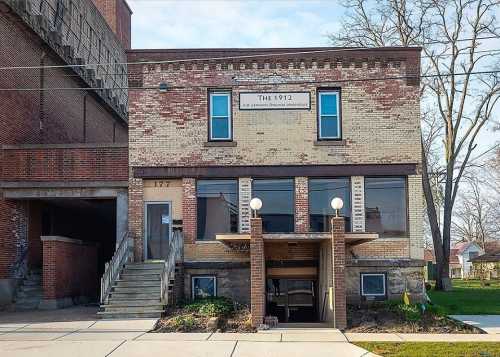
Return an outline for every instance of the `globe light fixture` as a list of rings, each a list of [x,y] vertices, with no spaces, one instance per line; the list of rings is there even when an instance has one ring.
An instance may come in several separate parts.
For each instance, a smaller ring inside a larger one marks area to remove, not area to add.
[[[336,216],[337,217],[339,217],[339,212],[343,207],[343,201],[341,198],[337,197],[336,197],[332,199],[331,203],[331,207],[335,210]]]
[[[251,199],[250,204],[250,208],[252,209],[254,217],[256,217],[257,214],[256,214],[258,210],[260,210],[262,206],[262,202],[260,198],[255,197]]]

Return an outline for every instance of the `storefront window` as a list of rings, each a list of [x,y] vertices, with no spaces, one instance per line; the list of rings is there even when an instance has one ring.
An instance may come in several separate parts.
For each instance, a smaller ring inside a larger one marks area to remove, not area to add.
[[[197,240],[211,240],[215,239],[215,235],[221,233],[238,233],[238,184],[237,180],[198,180],[197,185]]]
[[[256,179],[253,181],[252,196],[260,198],[263,204],[259,214],[263,223],[263,232],[271,233],[274,232],[285,233],[294,231],[294,179]]]
[[[331,218],[335,213],[331,206],[331,200],[336,197],[342,198],[344,205],[339,214],[345,218],[346,226],[346,231],[350,231],[351,224],[350,183],[349,177],[343,178],[335,178],[309,179],[309,201],[310,223],[310,231],[315,232],[327,232],[330,230]]]
[[[407,196],[406,181],[405,177],[365,177],[365,201],[366,223],[366,231],[371,232],[376,232],[383,236],[392,236],[394,237],[406,235],[407,231]]]

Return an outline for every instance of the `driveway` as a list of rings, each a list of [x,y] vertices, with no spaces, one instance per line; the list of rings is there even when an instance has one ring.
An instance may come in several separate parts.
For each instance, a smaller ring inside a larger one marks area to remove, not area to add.
[[[489,334],[500,334],[500,315],[451,315],[450,317],[463,322],[470,325],[477,327],[483,330]]]
[[[117,356],[134,357],[158,355],[165,356],[221,357],[276,356],[297,357],[301,356],[330,357],[364,357],[372,355],[367,351],[348,342],[346,338],[340,331],[333,329],[286,329],[265,331],[252,334],[222,333],[148,333],[157,321],[153,319],[116,320],[95,320],[95,311],[76,308],[47,312],[13,313],[0,313],[0,356],[5,357],[46,356],[51,357]]]

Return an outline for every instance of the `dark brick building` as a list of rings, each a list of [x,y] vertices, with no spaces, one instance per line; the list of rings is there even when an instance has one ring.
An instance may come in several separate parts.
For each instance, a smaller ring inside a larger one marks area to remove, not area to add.
[[[98,1],[98,7],[116,8],[115,17],[110,13],[103,17],[91,0],[1,0],[0,5],[0,67],[28,67],[23,69],[0,69],[0,145],[0,304],[12,302],[14,292],[26,277],[41,276],[40,291],[24,297],[18,293],[16,304],[18,308],[63,306],[85,298],[95,299],[99,293],[99,278],[105,262],[109,260],[127,227],[128,135],[128,114],[127,71],[125,49],[130,47],[130,12],[124,0]],[[88,63],[116,63],[110,66],[80,66]]]

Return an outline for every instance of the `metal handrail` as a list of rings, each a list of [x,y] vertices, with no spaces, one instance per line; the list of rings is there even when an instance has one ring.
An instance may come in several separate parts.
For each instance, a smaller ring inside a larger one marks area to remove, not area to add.
[[[106,263],[104,272],[101,278],[101,288],[100,303],[104,304],[108,302],[108,298],[109,292],[114,281],[118,278],[120,271],[123,266],[129,259],[131,255],[129,247],[129,232],[127,231],[123,236],[121,241],[110,262]]]
[[[168,287],[170,280],[174,279],[175,275],[175,270],[176,262],[182,261],[183,243],[183,239],[182,232],[178,231],[174,231],[172,238],[169,242],[169,247],[167,259],[166,259],[164,264],[163,269],[161,276],[161,288],[160,292],[161,300],[164,305],[169,305],[168,296]]]

